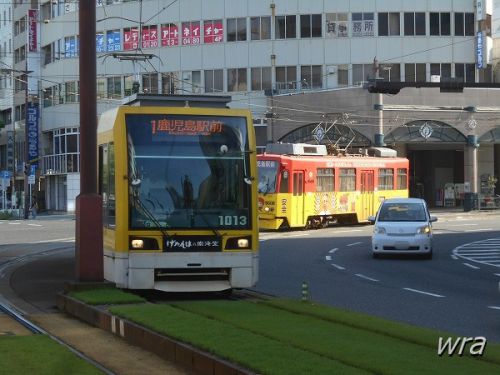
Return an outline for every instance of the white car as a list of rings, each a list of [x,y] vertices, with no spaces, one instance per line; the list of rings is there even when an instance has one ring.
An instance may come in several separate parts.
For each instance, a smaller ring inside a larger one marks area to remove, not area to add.
[[[432,222],[438,221],[436,217],[430,216],[426,203],[423,199],[413,198],[395,198],[393,199],[387,199],[383,201],[375,217],[372,216],[367,219],[374,224],[374,229],[372,239],[372,252],[374,259],[383,254],[420,254],[429,259],[432,258],[433,244]]]

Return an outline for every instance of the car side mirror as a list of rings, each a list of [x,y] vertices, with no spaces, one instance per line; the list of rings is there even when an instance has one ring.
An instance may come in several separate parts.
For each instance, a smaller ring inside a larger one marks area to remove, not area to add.
[[[371,224],[374,224],[375,222],[375,218],[376,220],[375,216],[370,216],[369,215],[368,220]]]
[[[430,216],[430,220],[428,221],[433,222],[439,221],[438,220],[438,218],[434,216]]]

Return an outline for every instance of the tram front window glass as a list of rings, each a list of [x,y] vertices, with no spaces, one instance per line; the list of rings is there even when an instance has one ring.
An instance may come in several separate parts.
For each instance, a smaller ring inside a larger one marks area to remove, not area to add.
[[[276,192],[276,188],[277,170],[278,164],[276,161],[268,160],[258,160],[257,164],[258,168],[259,183],[258,184],[258,192],[263,194],[274,193]]]
[[[130,227],[134,229],[156,229],[160,227],[168,230],[173,228],[228,229],[250,228],[251,193],[249,151],[246,117],[236,117],[192,115],[128,114],[126,118],[128,150],[129,176]]]

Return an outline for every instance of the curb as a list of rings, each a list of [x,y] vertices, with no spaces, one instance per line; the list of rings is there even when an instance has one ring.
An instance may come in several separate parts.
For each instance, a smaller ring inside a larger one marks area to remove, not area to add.
[[[64,294],[58,294],[56,302],[58,309],[95,327],[102,329],[122,338],[130,344],[140,347],[157,355],[163,359],[179,364],[192,371],[204,375],[251,375],[256,373],[231,363],[208,353],[202,351],[192,346],[163,335],[111,314],[107,311],[86,304]]]

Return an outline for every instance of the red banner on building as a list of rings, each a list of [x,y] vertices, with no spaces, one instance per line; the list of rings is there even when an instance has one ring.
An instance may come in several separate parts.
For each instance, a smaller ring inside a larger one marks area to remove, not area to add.
[[[218,43],[223,41],[223,29],[222,20],[216,20],[214,21],[205,21],[204,24],[204,44]]]
[[[177,46],[179,43],[179,35],[178,26],[174,24],[165,24],[161,26],[161,45],[164,46]]]
[[[28,12],[28,51],[31,52],[37,52],[37,23],[38,11],[35,9],[29,9]]]
[[[157,27],[158,26],[155,25],[151,26],[143,26],[142,31],[142,48],[154,48],[158,46],[158,36]]]
[[[183,22],[182,25],[182,45],[195,45],[200,44],[200,22]]]
[[[139,32],[138,28],[131,28],[129,29],[124,29],[123,34],[124,38],[123,43],[123,49],[126,50],[134,50],[138,48]]]

